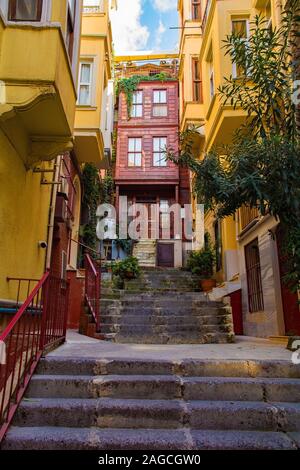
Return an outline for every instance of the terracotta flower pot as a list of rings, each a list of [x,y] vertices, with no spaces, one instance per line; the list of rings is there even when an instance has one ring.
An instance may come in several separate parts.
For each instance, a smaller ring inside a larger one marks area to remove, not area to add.
[[[126,278],[128,279],[132,279],[134,277],[134,273],[130,271],[127,271],[126,274]]]
[[[203,292],[209,292],[214,288],[216,287],[216,280],[214,279],[203,279],[201,280],[200,281],[200,286]]]

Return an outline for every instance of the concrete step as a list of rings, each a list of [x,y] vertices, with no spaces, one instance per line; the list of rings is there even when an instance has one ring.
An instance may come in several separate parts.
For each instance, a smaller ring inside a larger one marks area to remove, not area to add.
[[[204,325],[227,325],[232,324],[232,317],[228,315],[220,315],[216,316],[212,315],[174,315],[168,314],[158,315],[150,313],[126,314],[111,314],[107,313],[101,315],[100,324],[101,322],[102,327],[107,325],[114,324],[118,325],[123,324],[136,324],[141,321],[141,316],[145,325],[150,324],[157,325],[164,324],[179,325],[183,324],[198,327]]]
[[[233,430],[237,429],[244,430],[296,432],[300,430],[300,404],[286,403],[240,402],[216,401],[195,401],[185,402],[181,400],[115,399],[106,398],[94,399],[63,399],[32,399],[23,402],[19,408],[14,421],[15,426],[28,427],[43,426],[121,428],[130,428],[134,429],[147,428],[177,429],[186,426],[192,429]]]
[[[122,332],[118,333],[112,333],[114,342],[126,344],[201,344],[226,344],[234,342],[234,333],[222,333],[215,330],[213,333],[208,333],[202,334],[201,332],[187,333],[179,333],[169,332],[157,333],[153,332],[153,334],[138,334],[128,333],[126,334]]]
[[[218,333],[233,333],[233,324],[221,325],[214,324],[210,325],[201,324],[193,322],[184,321],[180,323],[174,324],[170,322],[165,322],[160,318],[158,322],[148,321],[148,320],[141,323],[128,322],[123,318],[120,323],[103,323],[101,327],[101,331],[103,334],[110,333],[118,333],[122,335],[150,335],[150,336],[163,334],[172,335],[193,335],[203,335],[209,333],[215,334]]]
[[[140,429],[136,430],[130,429],[102,429],[55,427],[12,427],[8,432],[7,437],[2,446],[3,450],[112,450],[231,450],[296,450],[300,441],[299,433],[293,433],[287,434],[279,432],[245,431],[224,431],[204,430],[190,431],[185,428],[176,430],[168,429]]]
[[[103,376],[49,375],[35,375],[32,379],[26,393],[26,398],[97,398],[106,397],[134,399],[134,398],[165,399],[206,400],[216,401],[221,400],[285,402],[300,402],[300,379],[268,378],[244,378],[222,377],[184,377],[165,375],[111,375]]]
[[[231,377],[254,378],[258,377],[263,378],[296,378],[300,379],[300,365],[295,365],[290,362],[286,361],[256,360],[230,360],[188,359],[181,361],[171,361],[160,359],[109,358],[105,359],[64,357],[56,356],[48,356],[40,361],[37,370],[37,375],[74,375],[78,376],[119,375],[176,375],[186,377]]]

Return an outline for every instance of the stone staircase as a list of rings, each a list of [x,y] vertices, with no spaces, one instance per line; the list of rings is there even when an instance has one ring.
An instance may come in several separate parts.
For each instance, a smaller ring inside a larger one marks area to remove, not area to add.
[[[153,267],[153,269],[156,265],[156,241],[154,240],[149,239],[147,240],[141,240],[138,242],[134,244],[133,251],[133,256],[137,258],[141,267]]]
[[[36,374],[33,378],[2,446],[4,450],[171,450],[239,449],[259,450],[300,448],[300,368],[287,361],[203,360],[185,360],[177,362],[148,359],[88,359],[49,356],[41,361]]]
[[[124,290],[114,290],[110,288],[103,288],[101,298],[101,333],[96,333],[92,318],[87,313],[82,317],[80,332],[92,337],[114,341],[120,343],[165,344],[185,344],[224,343],[233,342],[234,338],[231,307],[224,305],[221,301],[217,302],[210,301],[203,293],[197,292],[199,288],[198,279],[194,277],[188,272],[175,269],[154,269],[152,270],[144,270],[140,278],[126,282]]]

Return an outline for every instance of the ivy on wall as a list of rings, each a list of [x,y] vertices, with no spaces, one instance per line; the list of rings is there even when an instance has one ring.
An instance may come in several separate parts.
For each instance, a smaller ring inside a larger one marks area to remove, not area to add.
[[[151,76],[135,75],[131,77],[127,78],[120,79],[117,84],[116,92],[118,97],[122,91],[124,93],[126,98],[128,119],[132,118],[131,117],[131,112],[133,101],[133,97],[135,90],[136,92],[141,81],[162,81],[160,82],[168,81],[176,81],[176,79],[170,76],[165,73],[161,73],[156,75]]]
[[[97,243],[96,227],[97,225],[96,211],[101,197],[101,183],[98,170],[95,165],[89,163],[84,166],[82,173],[83,193],[83,204],[88,210],[89,214],[89,218],[88,223],[84,224],[82,235],[82,242],[86,245],[93,249],[96,249]]]

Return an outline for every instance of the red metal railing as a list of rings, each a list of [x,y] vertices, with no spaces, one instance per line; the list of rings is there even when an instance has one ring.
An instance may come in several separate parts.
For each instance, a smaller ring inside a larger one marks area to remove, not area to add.
[[[100,331],[100,305],[101,283],[101,269],[96,267],[92,259],[89,254],[85,254],[85,299],[87,303],[91,313],[96,323],[97,331]]]
[[[66,328],[69,286],[66,281],[53,277],[47,272],[32,291],[0,337],[0,443],[3,438],[26,389],[32,375],[45,348],[53,346],[64,341],[66,334]],[[20,282],[29,280],[13,279]]]

